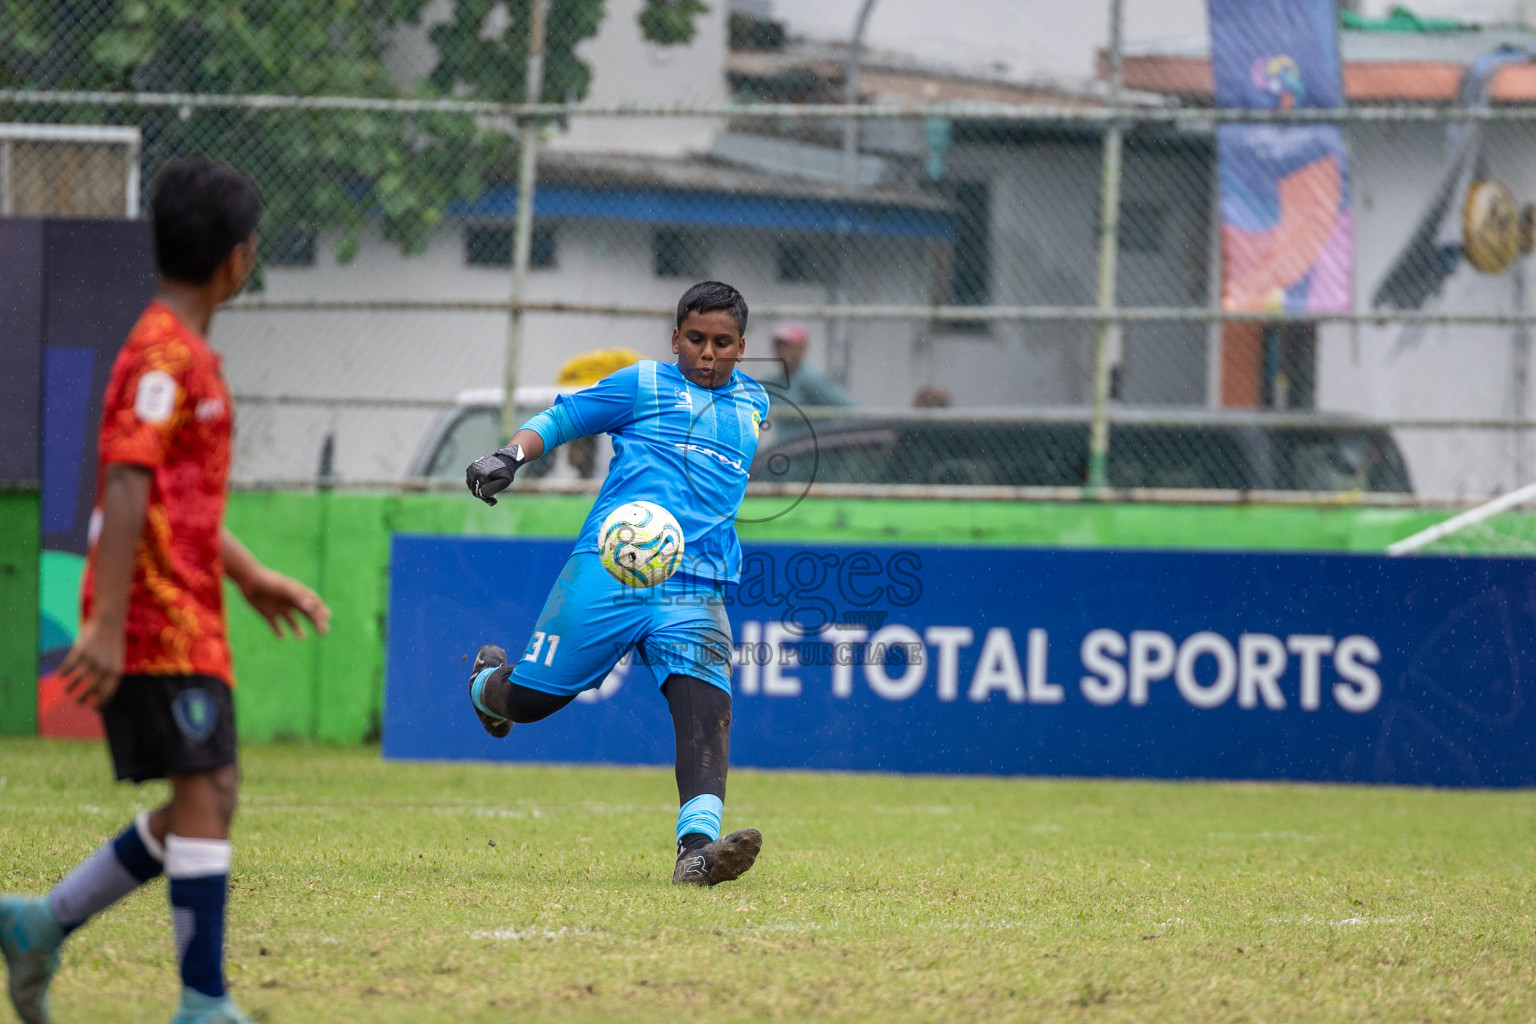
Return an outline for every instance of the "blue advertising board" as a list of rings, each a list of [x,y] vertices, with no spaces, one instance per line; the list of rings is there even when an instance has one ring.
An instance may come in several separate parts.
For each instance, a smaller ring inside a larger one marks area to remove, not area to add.
[[[1484,786],[1536,785],[1536,582],[1536,563],[1512,559],[1311,555],[758,545],[747,548],[742,580],[728,607],[735,635],[733,764],[773,768],[1177,778],[1190,777]],[[482,642],[523,649],[545,596],[570,551],[570,542],[403,536],[394,538],[383,751],[390,758],[671,764],[671,719],[646,667],[620,665],[602,686],[543,722],[517,727],[499,742],[483,733],[467,701],[468,664]]]

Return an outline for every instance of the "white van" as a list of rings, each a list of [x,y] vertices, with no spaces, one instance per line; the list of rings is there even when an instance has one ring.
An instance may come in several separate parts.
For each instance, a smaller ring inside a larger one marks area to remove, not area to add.
[[[466,467],[477,458],[501,447],[506,441],[501,430],[502,405],[505,392],[501,387],[466,390],[456,394],[453,406],[438,417],[412,461],[408,475],[414,478],[462,480]],[[551,458],[539,459],[519,472],[517,479],[602,480],[612,453],[611,441],[605,434],[584,445],[579,441],[560,447]],[[516,394],[517,420],[523,421],[553,404],[559,395],[574,393],[583,388],[574,386],[519,387]]]

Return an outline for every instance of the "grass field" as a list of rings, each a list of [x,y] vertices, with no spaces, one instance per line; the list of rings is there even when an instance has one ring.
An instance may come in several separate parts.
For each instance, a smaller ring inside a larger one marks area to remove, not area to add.
[[[1186,784],[735,772],[726,826],[758,825],[767,837],[760,865],[741,881],[708,891],[669,885],[675,792],[669,771],[382,763],[376,750],[257,745],[247,748],[228,947],[233,992],[258,1021],[298,1022],[873,1020],[1536,1021],[1536,794],[1242,784]],[[160,791],[112,785],[99,747],[0,739],[0,889],[41,890]],[[143,890],[71,939],[54,995],[58,1022],[167,1021],[176,992],[163,884]]]

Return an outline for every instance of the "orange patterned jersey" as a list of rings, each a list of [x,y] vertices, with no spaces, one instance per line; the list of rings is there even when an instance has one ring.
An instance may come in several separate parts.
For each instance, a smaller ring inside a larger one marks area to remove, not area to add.
[[[125,674],[202,674],[232,682],[221,586],[223,575],[220,539],[231,450],[232,410],[218,355],[166,305],[152,301],[131,331],[114,364],[103,402],[96,506],[92,517],[91,548],[82,593],[83,617],[90,617],[94,596],[96,545],[102,514],[101,498],[105,466],[116,463],[140,466],[152,471],[145,526],[137,547],[126,624]]]

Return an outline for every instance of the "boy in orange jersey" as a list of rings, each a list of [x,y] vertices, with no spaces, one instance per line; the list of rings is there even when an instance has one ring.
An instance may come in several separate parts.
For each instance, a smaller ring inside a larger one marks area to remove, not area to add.
[[[138,817],[60,881],[46,898],[0,896],[0,949],[7,963],[10,997],[24,1024],[49,1022],[47,991],[67,935],[140,885],[166,874],[183,990],[174,1024],[250,1024],[226,994],[223,972],[224,913],[231,854],[229,835],[238,785],[231,671],[221,587],[226,573],[277,634],[303,635],[299,614],[324,633],[330,610],[309,588],[260,564],[223,526],[233,413],[217,356],[204,340],[215,307],[240,291],[254,264],[261,197],[252,181],[227,164],[196,156],[174,161],[158,176],[152,202],[158,290],[117,356],[103,402],[98,481],[79,637],[59,670],[75,698],[100,707],[116,774],[120,780],[169,779],[171,801]]]

